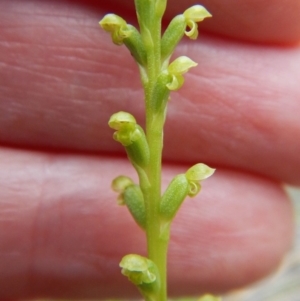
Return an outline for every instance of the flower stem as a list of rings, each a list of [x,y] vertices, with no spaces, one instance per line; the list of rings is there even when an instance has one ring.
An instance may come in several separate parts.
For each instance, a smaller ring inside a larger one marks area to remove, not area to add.
[[[147,135],[150,152],[150,159],[148,173],[149,182],[150,182],[149,190],[146,195],[145,200],[147,219],[147,224],[146,229],[148,249],[148,256],[156,265],[158,269],[160,278],[160,291],[158,292],[157,301],[163,301],[167,299],[166,276],[166,272],[168,240],[161,236],[161,231],[159,210],[161,195],[161,164],[162,142],[162,130],[164,122],[164,117],[160,114],[148,119],[147,122]]]
[[[165,120],[165,107],[158,111],[154,111],[151,105],[152,99],[152,94],[159,75],[161,71],[161,16],[151,19],[151,42],[146,49],[147,53],[147,68],[148,82],[144,85],[146,105],[146,133],[150,154],[150,159],[147,171],[148,179],[150,184],[147,190],[144,194],[147,219],[146,232],[147,238],[148,258],[154,262],[158,268],[160,281],[160,287],[156,297],[156,301],[163,301],[167,300],[167,275],[166,271],[167,257],[168,239],[161,236],[161,224],[159,211],[161,195],[161,167],[163,143],[163,128]],[[158,99],[156,101],[163,101]]]

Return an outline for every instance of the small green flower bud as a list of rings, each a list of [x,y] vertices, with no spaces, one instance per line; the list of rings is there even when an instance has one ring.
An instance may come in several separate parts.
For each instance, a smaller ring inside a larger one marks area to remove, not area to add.
[[[132,114],[126,112],[120,111],[120,112],[113,114],[110,118],[108,123],[110,128],[117,130],[128,130],[130,131],[134,129],[136,124],[136,120]]]
[[[165,12],[167,3],[167,0],[157,0],[155,4],[155,9],[156,15],[158,18],[162,18]]]
[[[127,276],[130,281],[136,285],[140,285],[153,283],[156,281],[157,277],[155,273],[155,264],[150,260],[145,257],[135,254],[130,254],[123,257],[120,263],[120,267],[122,268],[121,273],[126,276]]]
[[[192,39],[196,39],[198,36],[198,26],[197,22],[203,21],[205,18],[213,16],[202,6],[200,5],[195,5],[187,9],[183,14],[186,20],[187,25],[190,29],[190,30],[185,32],[185,33],[188,37]]]
[[[131,178],[122,175],[115,178],[112,182],[112,189],[119,194],[117,201],[119,205],[126,205],[129,211],[134,219],[141,228],[146,229],[146,214],[144,201],[143,194],[139,186],[134,183]]]
[[[209,177],[214,173],[215,169],[213,169],[204,164],[200,163],[193,166],[184,174],[180,174],[173,178],[163,195],[161,199],[160,206],[160,213],[163,218],[167,221],[171,221],[175,216],[178,210],[186,197],[187,196],[193,197],[199,193],[201,186],[199,182]]]
[[[111,186],[113,191],[120,193],[123,193],[125,189],[129,186],[134,185],[134,183],[132,179],[126,176],[120,175],[122,176],[119,176],[113,180]]]
[[[197,63],[193,61],[189,58],[185,56],[181,56],[172,62],[168,67],[168,71],[169,73],[172,77],[172,81],[168,84],[166,85],[168,89],[173,90],[177,90],[183,85],[184,81],[184,79],[183,74],[184,74],[191,68],[197,66]]]
[[[151,1],[139,0],[135,0],[135,7],[139,25],[140,25],[141,32],[145,33],[145,31],[149,31],[149,29],[153,20],[153,16],[155,15],[154,9],[153,2],[152,0]]]
[[[141,134],[137,129],[137,124],[135,118],[131,114],[126,112],[120,111],[120,112],[113,114],[110,119],[108,123],[111,128],[117,130],[115,131],[113,136],[114,140],[118,141],[119,142],[125,147],[131,145],[135,140],[139,139]]]
[[[177,45],[184,35],[187,24],[184,16],[183,15],[179,15],[174,18],[173,19],[168,26],[162,37],[161,44],[161,58],[163,63],[166,60],[171,56],[175,49]]]
[[[126,188],[130,186],[134,185],[134,183],[132,179],[126,176],[120,175],[122,176],[119,176],[113,180],[111,186],[113,191],[119,193],[117,200],[118,205],[122,206],[125,205],[125,201],[123,195]]]
[[[131,35],[132,31],[128,29],[128,27],[126,21],[122,18],[121,17],[114,14],[108,14],[104,16],[104,17],[99,23],[100,26],[106,31],[110,33],[113,41],[116,45],[121,45],[123,44],[123,40]]]
[[[150,153],[146,136],[143,129],[138,125],[136,125],[136,128],[131,137],[133,143],[125,147],[128,156],[131,161],[141,167],[145,167],[148,165],[149,161]]]
[[[203,6],[199,5],[195,5],[188,9],[182,14],[175,17],[170,23],[163,35],[161,43],[161,54],[162,62],[166,61],[171,56],[174,51],[176,46],[179,42],[184,34],[184,33],[192,39],[196,39],[198,35],[198,26],[196,22],[201,22],[204,18],[211,17],[211,15]],[[191,29],[187,32],[186,30],[187,25]]]
[[[187,179],[186,178],[185,174],[179,174],[172,180],[163,195],[161,199],[160,206],[160,213],[163,218],[167,220],[172,220],[175,216],[182,203],[186,197],[188,193],[189,189],[189,184]]]
[[[125,44],[129,50],[131,54],[139,65],[146,66],[146,53],[142,39],[140,34],[137,29],[133,25],[127,24],[125,20],[118,16],[114,14],[107,14],[99,23],[103,29],[111,34],[112,40],[114,44],[119,45]]]
[[[146,229],[146,214],[144,201],[143,194],[139,186],[137,185],[131,185],[127,187],[126,188],[122,196],[125,203],[132,216],[136,222],[142,229]]]
[[[124,39],[124,43],[138,64],[142,66],[146,66],[147,62],[147,56],[145,48],[140,34],[137,29],[133,26],[129,24],[126,26],[131,33],[130,36]]]
[[[163,111],[169,98],[170,92],[170,91],[167,87],[167,85],[171,82],[172,78],[172,76],[167,72],[162,72],[158,77],[154,87],[150,101],[151,102],[149,106],[154,112],[161,112],[162,109]]]
[[[131,114],[126,112],[121,111],[112,115],[108,123],[110,127],[117,131],[112,135],[114,139],[122,144],[125,148],[128,156],[132,163],[137,165],[141,167],[145,167],[148,163],[150,154],[148,145],[147,140],[145,134],[143,130],[140,126],[136,124],[136,120]]]

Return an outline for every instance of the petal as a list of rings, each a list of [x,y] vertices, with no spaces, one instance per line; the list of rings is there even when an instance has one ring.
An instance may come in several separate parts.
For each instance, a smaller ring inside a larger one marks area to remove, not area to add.
[[[211,168],[205,164],[201,163],[199,163],[193,166],[189,169],[188,170],[185,175],[189,181],[200,181],[206,179],[212,175],[215,171],[215,169]]]
[[[117,177],[112,181],[112,182],[111,186],[112,190],[119,193],[123,193],[126,188],[127,187],[134,184],[133,180],[130,178],[126,176],[121,175]]]
[[[114,44],[118,45],[122,45],[124,39],[129,37],[131,35],[132,31],[127,25],[126,21],[122,18],[117,15],[113,14],[108,14],[104,16],[104,17],[99,23],[100,26],[106,31],[110,33]]]
[[[191,68],[197,66],[198,64],[186,56],[181,56],[176,59],[170,64],[168,68],[168,72],[172,75],[181,75],[185,73]]]
[[[212,17],[212,16],[206,9],[206,8],[201,5],[194,5],[186,10],[183,14],[185,17],[187,21],[191,20],[195,22],[199,22],[204,20],[204,19],[208,17]]]
[[[157,277],[154,273],[150,271],[150,268],[155,265],[154,264],[153,262],[145,257],[135,254],[130,254],[123,257],[119,265],[122,269],[121,271],[123,275],[127,276],[130,281],[137,285],[140,285],[144,283],[151,284],[149,283],[154,283]]]
[[[119,112],[114,114],[110,117],[108,124],[112,129],[119,130],[123,130],[127,128],[130,130],[130,129],[134,129],[136,124],[136,120],[132,114],[122,111]]]
[[[99,23],[99,24],[105,31],[110,32],[114,32],[127,24],[125,20],[119,16],[114,14],[108,14],[104,16],[104,17]]]
[[[121,261],[119,265],[122,268],[129,271],[138,272],[144,272],[148,270],[148,265],[147,261],[148,259],[142,256],[135,254],[129,254],[125,256],[124,256]]]

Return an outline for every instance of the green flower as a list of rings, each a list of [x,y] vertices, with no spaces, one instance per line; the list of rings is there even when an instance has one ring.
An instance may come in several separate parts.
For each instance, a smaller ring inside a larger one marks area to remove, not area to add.
[[[116,130],[113,135],[114,140],[118,141],[125,147],[128,157],[132,163],[137,165],[141,167],[145,167],[149,161],[149,149],[146,137],[144,131],[141,126],[137,124],[135,119],[132,114],[125,112],[121,111],[112,115],[108,123],[112,129]]]
[[[172,81],[168,84],[166,85],[169,90],[177,90],[183,85],[184,81],[183,73],[184,75],[191,68],[197,66],[197,63],[193,61],[189,58],[185,56],[181,56],[175,60],[169,65],[167,69],[169,73],[172,77]]]
[[[100,26],[106,31],[110,33],[114,44],[118,45],[122,45],[124,42],[123,40],[131,35],[131,30],[128,29],[127,23],[124,19],[117,15],[113,14],[108,14],[104,16],[104,17],[99,23]]]
[[[121,273],[126,276],[127,276],[130,281],[137,285],[147,284],[155,282],[156,278],[153,267],[154,267],[154,263],[150,260],[145,257],[135,254],[130,254],[123,257],[120,263],[120,267],[122,268]]]
[[[113,136],[114,139],[119,142],[124,146],[127,146],[131,144],[139,138],[140,134],[138,130],[137,129],[137,124],[135,118],[131,114],[126,112],[120,111],[120,112],[113,114],[110,119],[108,123],[110,127],[116,131]]]
[[[122,206],[122,205],[126,205],[133,218],[142,229],[146,229],[146,214],[143,194],[141,190],[139,185],[134,184],[133,180],[126,176],[121,175],[114,179],[111,186],[113,190],[119,194],[117,200],[118,204]]]
[[[119,195],[117,201],[119,205],[124,205],[126,204],[123,195],[127,187],[134,185],[134,183],[132,179],[126,176],[121,176],[123,175],[119,176],[113,180],[111,186],[113,191],[114,191],[120,194]]]
[[[215,169],[211,168],[205,164],[201,163],[198,163],[190,168],[185,174],[186,177],[189,183],[189,189],[188,196],[192,197],[198,194],[201,188],[200,182],[203,180],[207,179],[208,177],[212,176],[215,171]]]
[[[185,31],[185,33],[189,38],[193,39],[197,39],[198,35],[198,26],[197,22],[202,22],[205,18],[213,16],[202,6],[200,5],[195,5],[186,10],[183,14],[186,20],[187,25],[190,29],[189,31]]]
[[[216,170],[202,163],[198,163],[187,170],[186,174],[180,174],[174,177],[168,186],[166,190],[162,196],[160,206],[160,213],[163,218],[167,221],[171,221],[175,216],[179,208],[187,196],[192,197],[196,196],[200,192],[201,188],[200,182],[211,176],[214,172]]]

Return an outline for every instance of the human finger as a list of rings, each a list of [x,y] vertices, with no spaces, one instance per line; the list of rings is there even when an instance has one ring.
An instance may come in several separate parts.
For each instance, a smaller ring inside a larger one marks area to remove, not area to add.
[[[92,152],[125,152],[111,137],[111,131],[106,124],[110,115],[119,110],[129,110],[143,124],[143,98],[137,68],[124,47],[117,49],[110,41],[110,37],[98,29],[97,21],[100,13],[73,8],[67,19],[59,4],[48,7],[46,3],[41,4],[40,11],[33,16],[21,14],[18,19],[10,17],[17,11],[25,9],[27,1],[18,6],[10,5],[3,10],[2,27],[1,68],[0,123],[0,140],[2,144],[29,147],[64,149]],[[195,162],[200,161],[254,172],[299,185],[300,174],[299,149],[300,121],[298,117],[300,92],[298,88],[300,55],[300,47],[281,47],[257,46],[206,37],[202,37],[199,43],[184,42],[178,49],[177,55],[188,55],[200,64],[187,77],[183,89],[173,94],[170,102],[165,133],[165,159],[171,160]],[[85,20],[84,24],[75,23],[76,19]],[[42,13],[47,10],[47,17]]]
[[[111,179],[120,174],[135,176],[127,161],[112,157],[88,156],[67,154],[43,153],[2,148],[0,152],[0,264],[1,268],[0,283],[0,299],[7,300],[34,298],[97,298],[130,297],[137,296],[135,289],[120,273],[118,264],[123,255],[130,253],[146,254],[143,232],[134,223],[126,209],[116,205],[116,196],[110,189]],[[200,294],[206,290],[218,292],[241,286],[256,280],[275,269],[291,245],[293,228],[291,207],[281,187],[276,183],[269,180],[248,174],[223,170],[218,170],[212,178],[203,183],[203,190],[194,200],[186,200],[174,222],[169,254],[170,270],[169,275],[171,295]],[[165,169],[164,187],[177,172],[182,172],[188,167],[167,165]]]
[[[262,1],[242,0],[229,0],[225,1],[219,0],[204,0],[200,3],[207,8],[213,16],[213,18],[205,21],[200,26],[202,30],[225,37],[241,40],[269,44],[294,44],[300,42],[300,21],[299,17],[300,5],[299,1],[291,0],[283,2],[279,0],[273,0],[266,2]],[[181,13],[189,7],[196,3],[191,0],[180,1],[174,0],[169,0],[166,15],[169,19],[176,15]],[[120,11],[125,8],[128,11],[134,11],[133,2],[117,0],[112,2],[108,6],[108,10],[116,9]]]

